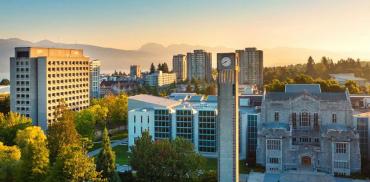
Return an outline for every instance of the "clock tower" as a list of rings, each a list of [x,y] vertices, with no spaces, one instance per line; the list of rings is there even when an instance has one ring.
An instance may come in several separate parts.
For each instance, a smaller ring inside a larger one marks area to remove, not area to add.
[[[218,120],[217,124],[218,148],[218,182],[239,182],[239,135],[238,102],[238,91],[239,59],[236,53],[218,53],[217,56],[218,84]]]

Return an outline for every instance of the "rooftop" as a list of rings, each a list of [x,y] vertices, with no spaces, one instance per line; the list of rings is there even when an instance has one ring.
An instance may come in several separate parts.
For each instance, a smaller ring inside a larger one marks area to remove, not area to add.
[[[354,73],[341,73],[337,74],[331,74],[329,75],[335,79],[349,80],[358,81],[365,81],[366,79],[358,77],[356,77]]]
[[[162,97],[155,96],[143,94],[138,94],[140,95],[130,96],[129,99],[131,100],[135,100],[145,102],[152,104],[153,104],[165,107],[173,107],[180,104],[182,102],[177,101]]]

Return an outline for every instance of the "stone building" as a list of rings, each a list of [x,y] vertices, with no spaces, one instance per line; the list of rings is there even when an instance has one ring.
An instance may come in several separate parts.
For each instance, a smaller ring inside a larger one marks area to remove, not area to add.
[[[261,109],[261,121],[258,125],[257,154],[257,163],[266,166],[266,173],[281,173],[285,171],[313,171],[322,172],[335,175],[348,175],[361,170],[359,139],[359,135],[353,121],[353,112],[348,92],[331,93],[327,92],[321,92],[320,85],[292,84],[287,84],[284,92],[270,92],[264,93]]]

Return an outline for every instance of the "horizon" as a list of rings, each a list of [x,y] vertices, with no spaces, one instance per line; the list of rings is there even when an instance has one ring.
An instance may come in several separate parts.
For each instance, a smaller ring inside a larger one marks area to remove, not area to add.
[[[126,1],[108,3],[96,1],[89,3],[71,1],[55,2],[41,0],[30,3],[23,2],[28,6],[20,7],[18,2],[7,1],[0,9],[0,19],[2,23],[0,27],[0,37],[5,38],[14,37],[35,42],[42,40],[49,40],[56,42],[78,44],[87,44],[118,49],[135,50],[148,43],[152,42],[167,46],[174,44],[185,44],[215,47],[240,48],[246,45],[264,49],[283,47],[313,49],[332,51],[356,52],[370,57],[368,49],[370,45],[370,25],[366,22],[370,22],[370,1],[360,0],[355,3],[344,0],[335,1],[331,0],[325,2],[317,0],[306,2],[297,2],[290,0],[285,0],[277,2],[265,1],[236,1],[232,3],[222,0],[210,3],[206,1],[174,1],[161,1],[157,2],[145,1],[136,2]],[[36,7],[45,11],[34,11]],[[24,26],[28,27],[27,31],[23,31]],[[348,12],[348,6],[351,6],[352,10]],[[27,15],[27,19],[23,19],[24,15]]]

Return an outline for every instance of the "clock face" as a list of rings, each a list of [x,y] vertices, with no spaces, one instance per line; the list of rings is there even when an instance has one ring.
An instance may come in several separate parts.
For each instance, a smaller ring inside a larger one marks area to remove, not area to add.
[[[221,60],[221,64],[225,67],[229,67],[231,64],[231,59],[228,57],[223,57]]]

